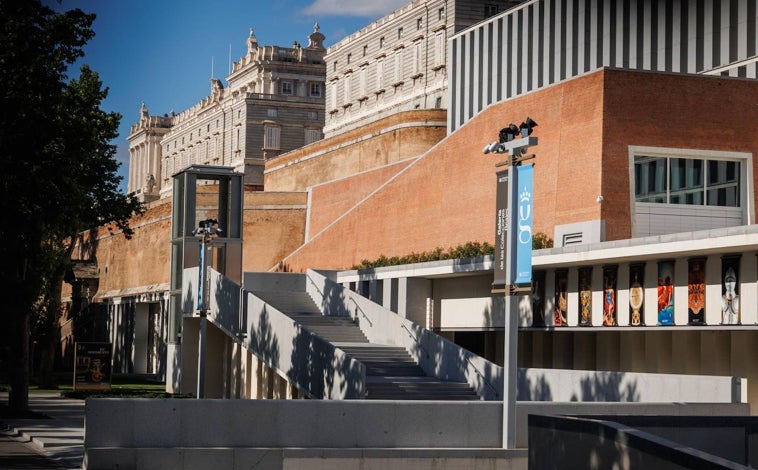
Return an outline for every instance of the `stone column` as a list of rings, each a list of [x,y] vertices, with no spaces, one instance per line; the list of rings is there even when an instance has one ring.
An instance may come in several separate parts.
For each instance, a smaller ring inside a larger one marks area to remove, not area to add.
[[[655,326],[658,322],[658,307],[657,303],[658,287],[658,263],[654,259],[645,263],[644,276],[644,288],[643,323],[648,326]]]
[[[618,264],[616,286],[616,310],[617,324],[620,326],[625,326],[629,325],[630,314],[629,313],[629,287],[630,283],[629,274],[629,264],[626,263]]]
[[[686,258],[675,259],[674,274],[674,279],[672,282],[674,286],[674,325],[685,325],[689,322],[688,307],[688,268],[689,264]]]
[[[580,318],[578,284],[578,268],[569,268],[567,276],[567,320],[568,326],[577,326]]]
[[[592,275],[592,304],[591,321],[593,326],[603,326],[603,309],[604,299],[603,270],[603,266],[593,266]]]

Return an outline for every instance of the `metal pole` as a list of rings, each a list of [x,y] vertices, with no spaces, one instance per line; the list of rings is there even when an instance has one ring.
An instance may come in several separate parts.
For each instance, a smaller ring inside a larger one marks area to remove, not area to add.
[[[207,319],[203,313],[200,317],[199,328],[198,360],[197,398],[205,398],[205,373],[206,351],[206,341]]]
[[[508,168],[509,183],[508,190],[508,202],[506,240],[506,283],[505,306],[504,359],[503,421],[503,448],[510,449],[515,448],[516,420],[517,375],[518,306],[518,296],[513,292],[509,292],[510,286],[514,285],[516,277],[516,238],[514,234],[516,225],[518,188],[517,172],[515,165],[511,162]]]
[[[196,395],[198,399],[205,398],[205,373],[206,351],[207,314],[206,303],[206,284],[207,280],[206,271],[207,267],[206,254],[206,246],[207,234],[203,233],[200,240],[199,269],[198,308],[200,312],[198,342],[198,361],[197,384],[197,391]]]

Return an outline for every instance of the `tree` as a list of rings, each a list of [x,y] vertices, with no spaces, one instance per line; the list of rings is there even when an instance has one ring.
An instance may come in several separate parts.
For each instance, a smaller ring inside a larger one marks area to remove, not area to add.
[[[0,0],[0,44],[0,76],[2,103],[0,107],[0,193],[4,220],[0,227],[0,258],[5,263],[0,272],[0,282],[5,291],[14,293],[6,297],[1,315],[6,325],[4,343],[7,349],[11,409],[20,412],[28,408],[30,321],[35,314],[46,313],[49,321],[57,316],[60,299],[59,290],[77,233],[92,227],[110,224],[130,234],[129,217],[144,210],[136,198],[119,192],[118,162],[114,159],[116,148],[111,142],[116,137],[120,114],[103,112],[100,107],[107,94],[96,72],[85,66],[81,67],[78,78],[69,80],[68,68],[83,56],[83,47],[94,34],[91,27],[95,16],[76,9],[58,14],[36,0]]]

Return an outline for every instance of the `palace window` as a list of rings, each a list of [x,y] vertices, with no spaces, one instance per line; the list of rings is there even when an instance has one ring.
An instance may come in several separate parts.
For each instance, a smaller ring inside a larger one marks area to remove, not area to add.
[[[367,66],[362,66],[359,72],[359,93],[360,97],[365,97],[367,94],[367,72],[368,74]]]
[[[321,93],[322,88],[320,83],[311,83],[310,86],[310,96],[313,97],[321,97],[322,91]]]
[[[293,86],[292,82],[287,81],[283,81],[282,83],[281,81],[281,94],[284,95],[292,95],[293,93]]]
[[[445,65],[445,47],[446,47],[444,31],[441,31],[435,35],[435,46],[434,65],[436,66]]]
[[[412,71],[414,75],[419,74],[421,70],[422,52],[422,41],[416,41],[413,48],[412,63]]]
[[[267,109],[267,117],[272,118],[277,118],[278,116],[278,110],[275,108],[271,108]]]
[[[305,136],[304,134],[305,145],[307,145],[317,141],[321,139],[321,134],[320,130],[316,129],[305,129]]]
[[[281,128],[277,126],[268,125],[264,127],[264,144],[263,146],[265,150],[280,150],[280,138]]]
[[[376,74],[377,90],[381,90],[384,84],[384,63],[383,59],[379,59],[376,63]]]

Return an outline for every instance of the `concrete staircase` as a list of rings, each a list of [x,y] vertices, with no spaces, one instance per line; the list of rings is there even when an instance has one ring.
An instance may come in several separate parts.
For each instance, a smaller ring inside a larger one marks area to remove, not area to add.
[[[423,370],[403,347],[370,343],[358,326],[350,317],[324,316],[311,297],[305,292],[254,291],[253,294],[297,322],[305,329],[331,343],[366,366],[366,398],[380,400],[479,400],[480,398],[468,383],[444,381],[426,375]]]

